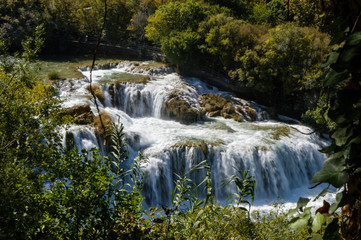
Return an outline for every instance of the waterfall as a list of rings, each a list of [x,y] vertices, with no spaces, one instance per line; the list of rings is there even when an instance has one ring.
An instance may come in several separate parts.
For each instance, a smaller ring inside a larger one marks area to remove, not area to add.
[[[145,206],[166,206],[170,204],[170,195],[175,186],[177,175],[181,175],[203,160],[207,160],[211,170],[212,186],[215,198],[220,201],[226,200],[237,188],[233,185],[222,186],[226,179],[240,170],[249,170],[256,180],[255,196],[259,199],[271,200],[280,197],[285,198],[296,189],[308,186],[309,180],[320,169],[326,156],[318,151],[328,143],[316,135],[303,135],[299,131],[307,132],[312,131],[308,127],[277,122],[270,119],[264,107],[253,102],[237,98],[230,93],[221,91],[195,78],[183,78],[169,69],[138,69],[133,63],[111,64],[109,69],[101,69],[94,71],[93,84],[98,85],[104,97],[99,96],[99,104],[102,111],[108,112],[115,122],[120,121],[125,127],[131,159],[133,159],[141,149],[148,162],[143,168],[145,175],[144,184]],[[83,68],[84,79],[68,80],[58,84],[60,95],[64,100],[64,107],[71,107],[75,105],[89,104],[96,115],[92,99],[86,88],[89,84],[89,69]],[[101,146],[91,126],[73,126],[65,135],[73,140],[72,145],[80,149],[88,149]],[[229,107],[217,110],[222,116],[214,117],[215,111],[210,112],[210,103],[202,103],[200,99],[204,95],[219,96]],[[191,172],[188,177],[198,185],[206,175],[206,169]],[[198,192],[200,197],[204,197],[204,191],[200,188]],[[178,114],[188,114],[187,119]]]

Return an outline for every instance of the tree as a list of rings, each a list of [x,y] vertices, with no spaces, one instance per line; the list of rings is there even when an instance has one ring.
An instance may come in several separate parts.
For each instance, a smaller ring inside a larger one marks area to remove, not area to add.
[[[40,25],[35,30],[34,36],[26,38],[23,42],[24,52],[13,57],[7,54],[4,43],[0,41],[0,163],[1,167],[0,176],[0,193],[2,197],[0,201],[0,238],[9,239],[15,238],[20,239],[31,238],[40,226],[39,223],[42,218],[42,203],[41,199],[44,181],[42,172],[47,164],[59,156],[58,148],[61,141],[58,134],[59,130],[58,124],[61,120],[58,113],[60,103],[54,96],[55,92],[50,84],[37,80],[34,74],[34,68],[30,63],[37,55],[43,43],[43,29]]]
[[[203,53],[202,39],[198,32],[197,33],[199,23],[212,14],[218,13],[221,9],[198,1],[191,0],[184,2],[173,2],[160,6],[153,15],[148,18],[149,23],[145,29],[147,38],[155,43],[160,45],[163,52],[175,63],[179,65],[182,65],[186,63],[194,64],[198,62]]]
[[[9,50],[14,52],[21,49],[21,41],[27,36],[31,34],[35,26],[39,25],[42,22],[44,9],[40,1],[34,0],[27,0],[29,1],[22,0],[16,1],[10,0],[5,1],[0,1],[0,38],[9,49]]]
[[[236,72],[241,82],[247,86],[252,87],[263,93],[271,93],[273,100],[273,104],[279,107],[291,96],[295,97],[303,89],[307,89],[318,88],[317,80],[325,74],[318,67],[329,50],[327,46],[329,41],[329,36],[311,28],[302,28],[298,27],[293,24],[285,24],[269,30],[269,36],[264,36],[262,42],[253,49],[247,49],[244,55],[239,55],[236,60],[240,62],[240,67]]]
[[[243,55],[247,49],[251,49],[258,44],[259,38],[268,31],[265,27],[253,25],[241,20],[237,20],[231,17],[229,17],[224,13],[213,15],[208,18],[200,24],[198,32],[205,36],[205,41],[207,45],[207,51],[212,55],[218,58],[222,66],[227,70],[232,70],[236,69],[237,64],[235,60],[237,56]]]
[[[213,5],[217,5],[228,8],[233,14],[236,18],[245,19],[248,17],[249,11],[249,10],[245,1],[241,0],[230,0],[226,1],[216,0],[205,0],[205,2],[207,2]]]

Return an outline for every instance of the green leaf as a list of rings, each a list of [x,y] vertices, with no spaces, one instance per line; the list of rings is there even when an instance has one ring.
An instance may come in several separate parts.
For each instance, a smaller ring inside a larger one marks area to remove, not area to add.
[[[312,236],[311,240],[322,240],[322,236],[320,234],[316,233],[317,234],[312,234]]]
[[[345,32],[341,31],[337,33],[332,39],[329,45],[331,46],[335,44],[339,44],[344,41],[345,37]]]
[[[326,62],[323,63],[319,66],[322,68],[326,67],[336,62],[339,56],[339,52],[332,52],[328,57]]]
[[[287,216],[292,216],[297,213],[298,213],[298,209],[297,208],[295,209],[290,209],[287,214]]]
[[[298,209],[302,211],[302,208],[306,206],[310,200],[311,199],[300,197],[297,203],[297,205],[296,209]]]
[[[313,221],[312,226],[311,228],[313,232],[319,232],[321,230],[322,226],[323,225],[324,225],[326,221],[326,217],[321,214],[318,212],[315,217]]]
[[[332,71],[328,72],[325,78],[324,85],[325,87],[334,85],[340,82],[345,80],[348,77],[349,73],[347,70],[345,70],[341,72],[337,72],[334,70],[330,70]]]
[[[356,32],[348,36],[346,41],[346,45],[357,46],[355,45],[360,45],[361,43],[361,32]]]
[[[325,183],[329,183],[336,187],[337,188],[339,188],[348,181],[348,174],[342,170],[344,170],[345,159],[337,157],[334,157],[334,155],[332,155],[327,159],[326,159],[323,165],[323,168],[314,175],[311,181],[311,183],[318,183],[320,182]]]
[[[316,201],[318,198],[323,197],[326,195],[329,189],[329,186],[326,187],[326,188],[321,191],[322,192],[318,194],[313,201]]]
[[[355,200],[354,196],[347,194],[343,193],[345,192],[341,192],[336,194],[336,202],[330,206],[329,213],[333,213],[334,212],[340,207],[342,207],[351,202]]]
[[[318,150],[322,153],[330,153],[334,151],[336,146],[333,142],[331,145],[327,147],[320,150]]]
[[[329,210],[329,213],[331,213],[335,212],[339,205],[342,199],[343,195],[342,191],[341,193],[337,193],[336,196],[336,202],[332,204]]]
[[[345,41],[345,33],[341,31],[339,32],[331,39],[330,46],[334,45],[335,44],[339,44],[343,42],[344,39]]]
[[[310,220],[310,215],[308,214],[304,214],[306,215],[303,215],[292,220],[294,220],[293,222],[291,219],[291,222],[290,227],[294,229],[301,229],[307,226],[308,224],[309,218]]]
[[[359,63],[358,59],[360,58],[361,54],[361,46],[353,46],[351,47],[345,47],[343,52],[342,53],[339,57],[339,60],[335,66],[333,66],[333,69],[337,71],[340,71],[346,68],[347,69],[351,72],[357,71],[358,73],[360,69],[359,67]]]
[[[338,128],[331,137],[334,138],[337,146],[341,146],[347,143],[348,139],[352,136],[353,132],[352,127],[350,131],[349,128]]]

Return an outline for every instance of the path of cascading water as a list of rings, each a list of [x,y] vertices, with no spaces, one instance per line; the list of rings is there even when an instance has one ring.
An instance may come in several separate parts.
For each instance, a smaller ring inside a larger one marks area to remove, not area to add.
[[[171,192],[174,188],[177,178],[175,173],[180,174],[206,158],[211,167],[212,185],[216,199],[221,202],[228,198],[237,189],[232,185],[222,186],[226,178],[236,173],[236,169],[244,170],[249,169],[256,181],[256,204],[261,205],[280,197],[287,202],[296,202],[299,197],[311,196],[316,194],[319,190],[308,190],[310,178],[321,168],[326,156],[317,150],[328,144],[315,134],[305,136],[292,128],[296,128],[303,132],[311,132],[309,128],[299,125],[291,125],[269,120],[266,112],[259,106],[254,103],[249,103],[257,112],[256,122],[237,122],[231,119],[203,117],[192,123],[184,124],[178,121],[171,120],[164,107],[165,102],[170,93],[176,91],[179,96],[187,101],[192,108],[199,109],[199,95],[212,93],[230,97],[229,93],[219,91],[196,79],[189,78],[185,79],[167,69],[156,70],[152,69],[146,71],[137,69],[131,64],[122,63],[111,69],[93,71],[93,84],[99,84],[105,96],[105,101],[98,103],[102,111],[108,112],[115,122],[119,121],[124,124],[129,143],[130,158],[134,158],[141,149],[149,161],[143,169],[146,173],[144,189],[145,201],[145,206],[162,205],[169,205]],[[75,105],[91,104],[93,113],[97,113],[92,102],[90,95],[86,88],[89,84],[89,70],[85,68],[81,71],[87,78],[79,80],[67,80],[59,85],[61,97],[65,99],[64,107],[71,107]],[[99,146],[93,127],[89,126],[74,126],[69,130],[73,133],[75,145],[80,149],[84,148],[88,149]],[[126,83],[114,84],[114,76],[118,77],[124,74],[135,74],[150,74],[150,81],[146,83]],[[197,184],[201,182],[206,174],[204,169],[188,176]],[[205,194],[200,191],[201,197]],[[238,99],[241,103],[246,101]]]

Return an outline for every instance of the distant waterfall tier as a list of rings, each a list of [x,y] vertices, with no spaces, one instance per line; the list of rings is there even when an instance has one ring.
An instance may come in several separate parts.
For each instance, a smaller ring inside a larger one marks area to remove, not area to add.
[[[252,121],[269,119],[269,116],[263,107],[251,101],[247,101],[233,96],[229,93],[220,91],[216,88],[206,84],[198,79],[192,78],[182,78],[178,75],[174,73],[168,73],[169,69],[164,70],[163,76],[161,70],[156,71],[156,74],[149,70],[145,73],[150,73],[153,75],[143,75],[127,65],[120,65],[121,68],[94,71],[92,88],[97,98],[97,104],[103,108],[115,108],[124,112],[131,117],[152,117],[176,120],[185,123],[191,123],[209,117],[215,117],[219,116],[241,122],[246,121]],[[89,72],[86,71],[82,73],[87,77],[83,79],[67,80],[58,83],[59,92],[64,98],[69,97],[63,106],[70,107],[77,105],[86,104],[93,105],[90,91]]]
[[[128,145],[130,153],[130,160],[137,156],[138,152],[142,150],[148,162],[144,167],[145,177],[144,188],[145,202],[147,206],[160,205],[170,205],[170,196],[177,178],[176,174],[181,175],[193,166],[206,159],[210,166],[213,192],[217,200],[224,201],[237,189],[232,185],[222,187],[223,183],[238,170],[249,170],[256,180],[256,199],[274,199],[278,197],[287,197],[294,189],[305,188],[315,172],[320,169],[326,156],[318,151],[328,143],[316,134],[306,135],[299,133],[313,131],[307,127],[282,123],[270,120],[264,106],[238,98],[227,92],[223,92],[195,78],[182,78],[168,68],[152,70],[144,67],[138,68],[135,64],[108,65],[110,69],[94,70],[92,88],[102,112],[106,112],[114,122],[121,121],[128,137]],[[58,83],[60,95],[64,100],[64,106],[82,126],[74,125],[64,135],[64,145],[75,146],[79,149],[90,149],[97,146],[105,153],[99,137],[94,132],[95,126],[89,123],[98,114],[94,106],[94,102],[89,92],[89,72],[84,68],[85,79],[67,80]],[[206,174],[205,170],[200,170],[187,176],[197,184],[201,182]],[[204,197],[203,189],[199,189],[199,196]],[[81,117],[86,116],[86,121]]]

